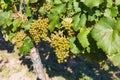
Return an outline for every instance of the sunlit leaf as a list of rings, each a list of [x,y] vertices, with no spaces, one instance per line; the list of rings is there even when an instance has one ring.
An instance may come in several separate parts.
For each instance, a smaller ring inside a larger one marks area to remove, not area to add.
[[[76,39],[76,37],[72,37],[70,40],[70,50],[73,54],[77,54],[81,52],[80,51],[77,47],[75,43],[74,43]]]
[[[56,14],[51,14],[49,15],[48,16],[48,17],[50,21],[49,26],[48,24],[48,29],[49,27],[50,32],[53,32],[56,26],[58,29],[60,26],[59,20],[59,16]]]
[[[115,0],[115,4],[117,5],[120,5],[120,0]]]
[[[25,39],[23,44],[22,47],[19,48],[20,52],[20,54],[27,54],[31,49],[34,45],[30,38],[26,39]]]
[[[32,15],[31,12],[30,7],[27,3],[26,10],[26,16],[29,17]]]
[[[77,36],[78,39],[80,44],[81,44],[83,48],[89,47],[89,45],[90,45],[87,37],[90,32],[91,28],[87,28],[83,27],[85,28],[81,28],[79,34]]]
[[[74,0],[73,4],[75,12],[77,12],[81,11],[81,8],[79,7],[79,3],[75,1]]]
[[[62,14],[60,13],[65,13],[66,11],[66,5],[64,4],[60,4],[56,6],[51,9],[51,12],[53,13]]]
[[[111,63],[112,61],[115,66],[119,66],[120,68],[120,52],[118,53],[117,54],[112,56],[108,56],[108,57],[111,61]]]
[[[79,25],[80,27],[84,27],[86,24],[87,19],[85,14],[82,14],[80,19],[81,19],[79,23],[81,23]]]
[[[85,5],[91,8],[96,7],[97,7],[104,1],[102,0],[81,0]]]
[[[116,25],[116,21],[114,19],[110,18],[102,18],[95,26],[92,32],[92,37],[96,40],[98,47],[103,49],[103,52],[104,50],[107,54],[112,55],[120,51],[120,35],[118,31],[116,30],[115,29]]]
[[[22,22],[22,20],[21,19],[17,19],[13,21],[13,26],[12,30],[13,32],[17,30],[18,26],[19,27]]]
[[[80,14],[78,14],[74,16],[73,19],[72,28],[76,31],[78,31],[80,28]]]
[[[39,0],[29,0],[31,4],[32,3],[35,3]]]

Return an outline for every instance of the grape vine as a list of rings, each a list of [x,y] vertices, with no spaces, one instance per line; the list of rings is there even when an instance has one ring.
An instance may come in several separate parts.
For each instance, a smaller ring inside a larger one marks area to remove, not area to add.
[[[18,48],[20,51],[20,53],[28,53],[34,45],[33,44],[37,45],[40,41],[41,39],[50,42],[51,47],[53,47],[59,63],[66,62],[68,57],[72,56],[68,54],[72,53],[73,55],[80,54],[86,54],[91,53],[89,54],[97,53],[98,50],[102,50],[102,51],[115,65],[120,66],[120,42],[119,44],[120,38],[120,8],[120,1],[118,0],[66,0],[48,0],[44,1],[34,0],[23,0],[23,2],[24,6],[21,5],[21,9],[18,5],[20,5],[21,4],[19,0],[0,0],[0,27],[5,36],[6,40],[12,41],[13,38],[15,38],[15,43]]]

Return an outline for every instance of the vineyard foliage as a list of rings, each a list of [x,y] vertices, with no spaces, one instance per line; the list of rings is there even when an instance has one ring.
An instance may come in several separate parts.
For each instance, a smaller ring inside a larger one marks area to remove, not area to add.
[[[90,57],[94,59],[92,60],[97,60],[92,57],[98,58],[98,57],[102,58],[102,56],[99,56],[105,54],[116,66],[120,66],[120,0],[0,0],[0,28],[3,34],[5,39],[10,41],[15,45],[16,45],[22,55],[30,52],[31,48],[38,44],[41,40],[49,41],[51,46],[52,47],[53,47],[59,63],[62,62],[66,62],[68,58],[74,55],[82,54],[83,55],[90,58]]]

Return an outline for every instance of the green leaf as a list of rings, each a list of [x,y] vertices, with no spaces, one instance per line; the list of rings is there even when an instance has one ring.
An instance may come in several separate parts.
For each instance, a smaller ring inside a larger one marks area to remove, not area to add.
[[[118,11],[118,7],[112,7],[111,10],[111,16],[116,17],[119,12]]]
[[[39,13],[43,15],[44,13],[45,15],[45,11],[44,7],[40,7],[39,12]]]
[[[19,48],[20,54],[23,54],[24,55],[28,53],[34,45],[30,38],[26,39],[25,38],[23,45]]]
[[[30,3],[35,3],[39,0],[30,0]]]
[[[120,5],[120,0],[115,0],[115,4],[117,5]]]
[[[16,34],[11,32],[8,36],[8,40],[11,40]]]
[[[81,18],[79,19],[81,19],[79,23],[81,24],[78,26],[83,27],[86,25],[86,21],[87,19],[85,14],[82,14]]]
[[[113,28],[119,32],[120,32],[120,17],[117,21],[116,26],[117,27]]]
[[[72,28],[76,31],[78,31],[80,28],[80,24],[79,26],[80,22],[80,14],[78,14],[74,16],[73,19]]]
[[[80,51],[77,47],[75,43],[74,43],[76,39],[76,37],[72,37],[70,40],[70,50],[73,54],[77,54],[81,52]]]
[[[118,53],[117,54],[112,56],[108,56],[109,59],[110,57],[110,59],[113,63],[115,66],[119,66],[120,68],[120,52]]]
[[[17,28],[21,25],[22,21],[21,19],[15,19],[13,22],[13,26],[12,30],[13,32],[17,30]]]
[[[96,7],[97,7],[104,1],[102,0],[81,0],[85,5],[91,8]]]
[[[69,0],[62,0],[62,2],[67,2],[71,0]]]
[[[59,14],[67,12],[66,11],[66,5],[64,4],[60,4],[58,5],[57,5],[53,8],[51,10],[52,13],[56,13]]]
[[[114,0],[107,0],[107,7],[110,8],[112,7],[113,1]]]
[[[105,9],[105,11],[104,16],[109,17],[116,17],[118,13],[118,7],[113,7]]]
[[[103,51],[105,51],[108,55],[112,55],[120,51],[120,36],[119,32],[115,30],[116,24],[116,20],[115,20],[111,18],[101,18],[103,19],[99,19],[101,20],[95,25],[93,30],[92,33],[92,37],[96,40],[98,47],[103,49]]]
[[[29,30],[30,28],[30,24],[32,23],[33,19],[30,19],[28,22],[23,25],[23,26],[25,30]]]
[[[81,8],[79,7],[79,3],[75,1],[74,0],[73,4],[75,12],[77,12],[81,11]]]
[[[27,4],[26,9],[26,15],[27,17],[31,17],[32,13],[31,15],[31,10],[29,4]]]
[[[89,28],[83,27],[85,28],[81,28],[79,34],[77,36],[78,39],[80,44],[81,44],[83,48],[85,48],[89,47],[90,44],[87,37],[91,30],[91,28]]]
[[[11,15],[11,11],[7,11],[9,12],[0,12],[0,25],[2,25],[6,23],[9,23],[7,21],[10,19]]]
[[[62,3],[61,0],[54,0],[54,4],[61,4]]]
[[[58,29],[60,26],[59,20],[59,16],[56,14],[49,14],[48,17],[50,21],[49,25],[48,26],[48,30],[49,28],[50,32],[53,32],[56,26]]]

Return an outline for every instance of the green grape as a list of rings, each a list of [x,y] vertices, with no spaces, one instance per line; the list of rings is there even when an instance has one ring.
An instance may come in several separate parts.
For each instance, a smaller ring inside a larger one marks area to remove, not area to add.
[[[48,37],[47,38],[48,28],[48,22],[49,22],[48,18],[39,18],[39,19],[35,21],[31,24],[29,32],[31,36],[37,45],[39,43],[40,39],[42,39],[46,41]]]
[[[20,31],[16,33],[15,39],[15,43],[18,48],[20,48],[23,44],[23,39],[24,39],[26,35],[24,31],[22,30],[20,30]]]
[[[43,4],[44,9],[48,11],[52,8],[52,5],[48,4]]]
[[[66,59],[69,55],[69,51],[70,45],[69,47],[69,42],[68,37],[67,39],[64,35],[63,37],[63,32],[61,31],[60,30],[57,34],[57,32],[53,34],[51,34],[51,45],[55,50],[56,55],[58,59],[58,63],[66,62],[67,60]]]

